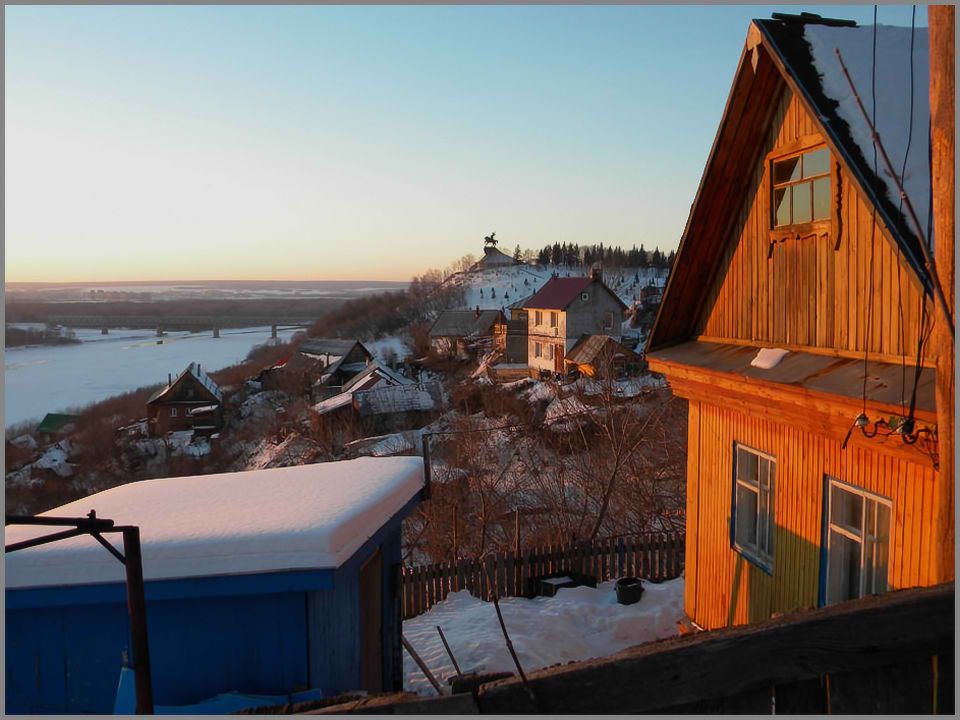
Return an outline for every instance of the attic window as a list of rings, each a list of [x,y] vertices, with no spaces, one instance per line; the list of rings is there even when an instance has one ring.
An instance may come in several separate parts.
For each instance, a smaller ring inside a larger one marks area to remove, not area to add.
[[[830,219],[831,213],[830,152],[825,146],[773,160],[772,165],[772,220],[774,228],[779,228]]]
[[[582,301],[588,301],[589,299],[589,294],[585,292],[581,294],[581,297]]]

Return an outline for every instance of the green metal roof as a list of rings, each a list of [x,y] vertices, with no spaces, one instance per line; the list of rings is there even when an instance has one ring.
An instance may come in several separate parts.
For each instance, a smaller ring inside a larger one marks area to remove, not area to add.
[[[57,432],[67,425],[80,419],[81,416],[68,414],[54,413],[48,413],[37,428],[37,432],[45,432],[50,433]]]

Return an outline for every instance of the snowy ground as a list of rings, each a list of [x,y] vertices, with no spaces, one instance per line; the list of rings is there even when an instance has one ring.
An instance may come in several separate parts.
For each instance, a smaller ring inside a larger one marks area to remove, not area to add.
[[[584,270],[553,266],[513,266],[502,269],[493,269],[459,275],[451,281],[466,288],[465,308],[500,309],[527,297],[540,290],[555,271],[562,277],[577,277],[585,274]],[[639,293],[640,289],[656,277],[658,283],[662,285],[666,272],[649,268],[644,270],[630,269],[604,273],[604,280],[628,306]]]
[[[270,340],[271,328],[223,329],[220,338],[214,339],[211,332],[171,332],[159,339],[152,330],[111,329],[109,335],[102,335],[99,330],[84,329],[75,331],[82,344],[57,346],[36,346],[5,349],[4,396],[5,426],[43,417],[47,413],[84,405],[144,386],[166,382],[168,373],[177,376],[191,361],[200,363],[204,370],[213,371],[243,360],[252,348]],[[280,341],[288,341],[295,331],[281,331],[277,333]]]
[[[613,580],[592,589],[585,587],[560,590],[555,598],[505,598],[499,601],[507,630],[525,673],[554,664],[607,656],[628,647],[652,640],[677,635],[676,623],[682,615],[684,581],[682,577],[658,585],[644,581],[644,594],[638,603],[626,606],[617,604]],[[456,673],[436,630],[440,625],[462,672],[517,672],[506,646],[493,604],[474,598],[466,591],[454,593],[426,613],[403,623],[403,634],[442,684]],[[403,652],[404,690],[424,695],[436,695],[435,691],[408,653]]]

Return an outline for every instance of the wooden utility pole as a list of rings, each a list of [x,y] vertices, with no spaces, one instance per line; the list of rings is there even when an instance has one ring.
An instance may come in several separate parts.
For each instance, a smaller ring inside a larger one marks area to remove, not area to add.
[[[955,579],[954,557],[955,527],[954,509],[955,495],[955,346],[947,329],[955,319],[955,69],[955,6],[929,6],[931,160],[935,253],[935,268],[952,318],[943,317],[943,309],[936,309],[938,316],[932,340],[933,354],[936,359],[936,402],[937,406],[939,466],[937,510],[935,521],[937,550],[934,561],[938,567],[933,577],[934,582],[947,582]]]

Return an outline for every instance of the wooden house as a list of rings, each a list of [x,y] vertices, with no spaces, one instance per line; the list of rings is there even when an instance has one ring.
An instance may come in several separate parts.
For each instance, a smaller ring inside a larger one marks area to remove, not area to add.
[[[707,629],[756,621],[796,608],[827,604],[894,589],[951,581],[954,568],[941,566],[934,551],[939,538],[953,523],[953,508],[940,508],[938,484],[955,482],[937,472],[935,375],[926,339],[932,314],[931,279],[924,267],[920,243],[882,172],[873,172],[873,149],[833,50],[838,47],[862,96],[870,97],[872,28],[839,27],[821,23],[773,19],[753,21],[645,354],[652,369],[665,375],[675,393],[689,401],[685,611],[694,626]],[[925,218],[930,177],[925,139],[928,116],[926,28],[914,34],[917,69],[914,117],[918,134],[906,189]],[[911,29],[879,27],[877,80],[910,67]],[[891,122],[892,106],[878,106],[879,132],[891,154],[904,163],[907,129]],[[894,104],[909,103],[909,83],[886,92]]]
[[[599,273],[591,269],[590,276],[566,278],[554,277],[523,303],[523,309],[527,314],[528,365],[532,373],[546,372],[565,373],[565,355],[586,334],[603,334],[620,339],[624,311],[628,308],[613,291],[604,284]]]
[[[174,379],[168,378],[168,384],[150,397],[146,403],[149,434],[156,436],[163,435],[168,432],[192,430],[207,435],[217,432],[223,425],[222,404],[222,393],[219,387],[201,368],[200,363],[191,363]]]
[[[401,523],[417,506],[425,484],[422,458],[372,458],[239,473],[148,480],[119,486],[58,508],[43,515],[80,518],[95,508],[99,517],[140,528],[153,699],[157,706],[189,706],[223,693],[284,696],[304,688],[321,690],[326,698],[349,690],[400,690],[401,629],[394,603],[398,591],[396,567],[401,561]],[[111,714],[131,642],[123,565],[87,534],[6,554],[6,712]],[[18,525],[6,527],[7,545],[50,534],[56,528]]]
[[[82,417],[78,415],[59,413],[47,413],[37,428],[37,432],[45,443],[51,443],[69,435],[76,430],[76,426]]]
[[[634,377],[647,367],[640,355],[607,335],[589,335],[581,338],[567,353],[565,358],[566,372],[570,374],[575,372],[581,375],[611,379],[623,377]]]
[[[478,307],[474,310],[444,310],[429,330],[431,349],[438,353],[452,355],[464,355],[468,345],[477,343],[487,344],[490,349],[504,350],[506,342],[506,317],[501,310],[482,310]]]
[[[363,344],[356,340],[310,338],[302,342],[294,353],[282,363],[264,370],[259,377],[264,390],[281,390],[296,395],[309,394],[314,403],[340,393],[343,385],[359,373],[373,361],[373,355]]]

